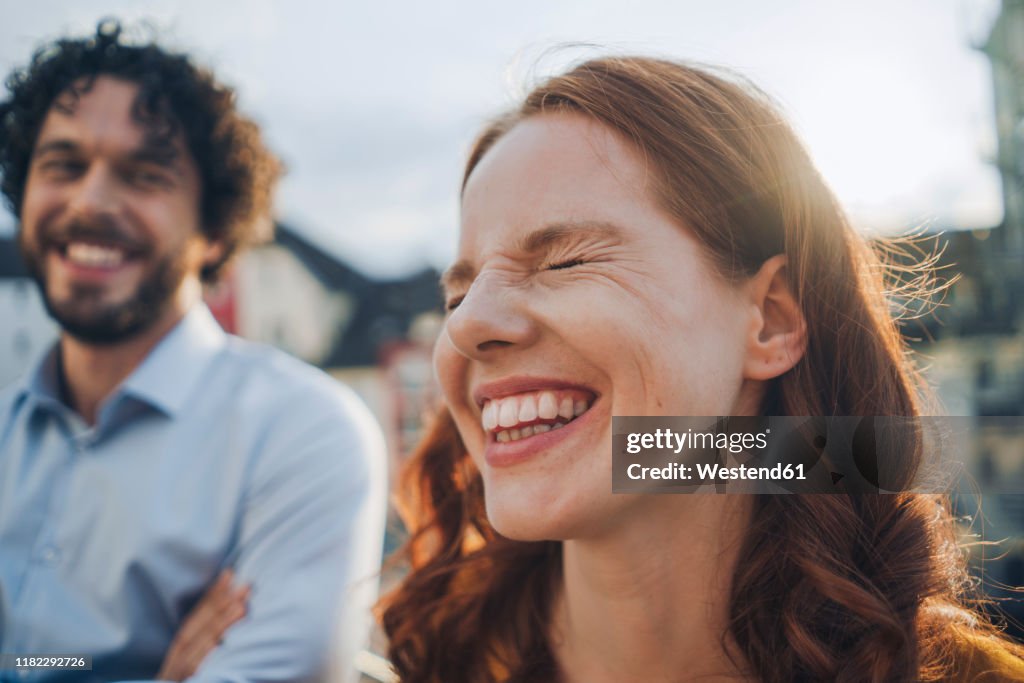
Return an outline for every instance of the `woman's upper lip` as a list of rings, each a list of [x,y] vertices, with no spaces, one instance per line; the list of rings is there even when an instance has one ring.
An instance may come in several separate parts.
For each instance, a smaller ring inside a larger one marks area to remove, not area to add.
[[[527,376],[515,376],[485,383],[480,385],[473,390],[472,397],[478,406],[482,407],[485,401],[516,394],[534,391],[566,389],[573,389],[589,392],[595,399],[598,393],[591,388],[578,382],[549,377]]]

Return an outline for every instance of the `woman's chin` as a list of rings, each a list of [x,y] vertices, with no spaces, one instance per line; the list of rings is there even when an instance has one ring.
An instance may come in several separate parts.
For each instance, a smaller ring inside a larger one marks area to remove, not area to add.
[[[608,514],[614,514],[605,501],[595,505],[591,497],[585,496],[584,488],[579,491],[548,492],[552,495],[531,495],[526,491],[505,490],[495,495],[485,494],[487,514],[492,527],[504,537],[519,541],[566,541],[586,536],[605,519]]]
[[[493,528],[501,535],[512,540],[527,542],[538,541],[561,541],[572,537],[571,526],[566,520],[554,515],[538,514],[537,508],[520,503],[510,504],[503,504],[499,502],[492,504],[488,500],[487,509],[488,518]]]

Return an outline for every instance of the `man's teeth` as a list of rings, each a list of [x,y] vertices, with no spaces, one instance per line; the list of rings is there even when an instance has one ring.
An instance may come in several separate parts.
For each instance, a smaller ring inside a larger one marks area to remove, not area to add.
[[[122,250],[114,248],[79,242],[73,242],[68,245],[66,253],[68,260],[77,265],[88,267],[111,268],[118,267],[123,263],[125,255]]]
[[[482,425],[485,431],[491,432],[496,430],[495,439],[502,443],[517,440],[563,427],[567,423],[584,413],[590,407],[589,398],[585,398],[583,393],[578,391],[541,391],[489,400],[485,403],[482,413]],[[538,419],[546,421],[538,423]]]

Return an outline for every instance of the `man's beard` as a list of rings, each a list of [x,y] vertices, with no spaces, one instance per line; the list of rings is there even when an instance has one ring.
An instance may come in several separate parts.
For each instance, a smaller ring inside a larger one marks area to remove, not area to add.
[[[117,229],[106,226],[87,226],[75,223],[62,230],[41,231],[33,245],[24,238],[25,230],[20,231],[19,242],[28,270],[39,288],[46,310],[68,335],[84,343],[101,346],[123,342],[147,330],[161,318],[183,281],[187,267],[183,253],[173,251],[153,262],[131,297],[119,304],[100,304],[105,289],[104,285],[82,284],[72,285],[70,293],[63,300],[55,301],[47,289],[45,264],[48,252],[58,239],[66,243],[72,239],[99,237],[114,243],[130,241],[120,237]],[[133,248],[143,260],[153,259],[153,250],[148,246],[132,241]]]

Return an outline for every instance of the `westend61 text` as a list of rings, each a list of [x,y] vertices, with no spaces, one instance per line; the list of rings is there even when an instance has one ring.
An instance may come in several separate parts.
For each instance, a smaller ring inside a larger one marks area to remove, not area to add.
[[[696,479],[707,482],[735,480],[759,480],[772,481],[805,480],[804,465],[778,464],[772,467],[750,467],[743,465],[727,467],[714,463],[697,463],[691,466],[675,463],[660,467],[645,467],[635,463],[626,470],[629,478],[635,480],[648,479],[690,481]]]

